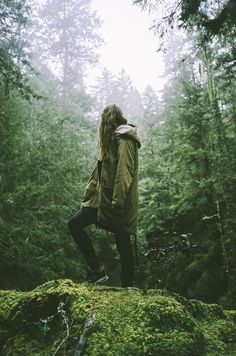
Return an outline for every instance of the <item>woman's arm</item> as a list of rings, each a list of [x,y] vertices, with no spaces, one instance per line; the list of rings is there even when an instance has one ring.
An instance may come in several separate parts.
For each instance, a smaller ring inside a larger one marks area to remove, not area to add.
[[[118,149],[118,159],[117,170],[114,187],[113,192],[112,205],[114,208],[118,208],[122,209],[125,205],[125,202],[128,195],[129,190],[133,180],[135,165],[135,147],[136,143],[130,139],[121,138]]]

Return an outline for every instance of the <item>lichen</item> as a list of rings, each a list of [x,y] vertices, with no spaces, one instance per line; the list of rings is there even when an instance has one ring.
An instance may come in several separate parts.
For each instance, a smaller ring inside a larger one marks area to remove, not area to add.
[[[54,280],[46,283],[29,292],[9,291],[0,291],[0,354],[4,356],[42,356],[53,355],[57,349],[57,355],[73,355],[86,321],[92,310],[96,312],[95,328],[88,338],[85,354],[93,356],[104,355],[118,356],[133,355],[177,355],[190,356],[215,355],[228,355],[236,347],[236,311],[224,311],[219,305],[205,304],[197,300],[188,300],[176,294],[170,294],[166,291],[160,290],[149,290],[144,294],[141,290],[133,289],[112,288],[74,283],[70,280]]]

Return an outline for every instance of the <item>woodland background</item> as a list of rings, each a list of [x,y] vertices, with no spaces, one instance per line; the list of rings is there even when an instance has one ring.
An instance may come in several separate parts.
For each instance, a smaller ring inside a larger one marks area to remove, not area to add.
[[[2,0],[0,4],[0,237],[0,288],[27,290],[51,279],[66,278],[82,281],[87,269],[68,231],[67,223],[72,214],[79,208],[85,185],[97,158],[99,114],[106,104],[117,103],[130,121],[138,126],[142,142],[140,153],[140,216],[138,238],[139,263],[136,273],[136,285],[142,288],[165,288],[191,298],[196,298],[209,302],[218,302],[227,308],[236,308],[236,202],[236,81],[236,6],[234,1],[187,0],[173,1],[166,8],[166,17],[159,18],[160,1],[142,0],[132,1],[140,10],[153,12],[157,19],[152,25],[153,33],[164,41],[160,49],[164,52],[166,85],[160,98],[149,85],[142,94],[135,88],[127,72],[122,69],[117,76],[104,68],[93,87],[87,88],[86,81],[89,69],[98,63],[97,50],[104,40],[97,34],[102,22],[91,9],[90,0],[46,0],[39,6],[36,1]],[[111,285],[119,284],[119,260],[112,234],[91,228],[91,232],[98,252],[109,272]],[[181,34],[174,34],[177,27],[181,29]],[[57,67],[56,73],[51,69]]]

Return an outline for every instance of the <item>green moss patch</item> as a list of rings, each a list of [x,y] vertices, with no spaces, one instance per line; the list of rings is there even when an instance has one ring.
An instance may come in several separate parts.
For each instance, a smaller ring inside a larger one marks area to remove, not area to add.
[[[91,312],[95,312],[95,324],[86,342],[85,355],[112,355],[116,356],[135,355],[181,355],[185,356],[190,355],[214,355],[217,351],[218,355],[228,355],[230,350],[234,350],[236,342],[236,311],[225,311],[218,305],[208,305],[196,300],[189,300],[174,294],[159,290],[150,290],[145,294],[136,289],[129,289],[113,288],[73,283],[71,280],[57,280],[48,282],[29,292],[7,291],[0,291],[0,354],[4,356],[23,355],[21,356],[73,355],[87,320]]]

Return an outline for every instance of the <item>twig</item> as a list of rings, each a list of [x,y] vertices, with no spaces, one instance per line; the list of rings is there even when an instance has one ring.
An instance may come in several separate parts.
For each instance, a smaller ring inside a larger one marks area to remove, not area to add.
[[[92,311],[87,318],[84,326],[83,331],[81,335],[78,343],[75,349],[75,351],[74,356],[80,356],[83,354],[85,347],[86,342],[88,337],[91,333],[94,327],[96,315],[97,314],[93,311]]]
[[[110,287],[100,288],[95,291],[99,292],[101,291],[101,292],[105,291],[106,293],[106,291],[110,292],[110,291],[114,292],[116,291],[121,292],[129,290],[130,291],[134,290],[135,291],[141,292],[143,291],[139,289],[139,288],[131,286],[127,287]]]
[[[58,308],[57,308],[59,315],[60,313],[66,326],[66,335],[63,340],[62,340],[57,348],[54,352],[52,356],[55,356],[58,351],[69,336],[69,326],[65,311],[65,310],[61,308],[65,305],[64,304],[63,302],[60,302]]]
[[[109,291],[107,292],[111,291],[113,292],[114,291],[122,291],[122,288],[120,287],[101,287],[95,290],[99,292],[102,291],[102,292],[105,291]]]
[[[220,235],[220,240],[223,256],[225,272],[227,273],[229,272],[229,268],[227,258],[227,254],[225,246],[224,238],[224,234],[221,219],[220,208],[219,201],[217,201],[216,204],[217,210],[218,224],[218,228]]]

